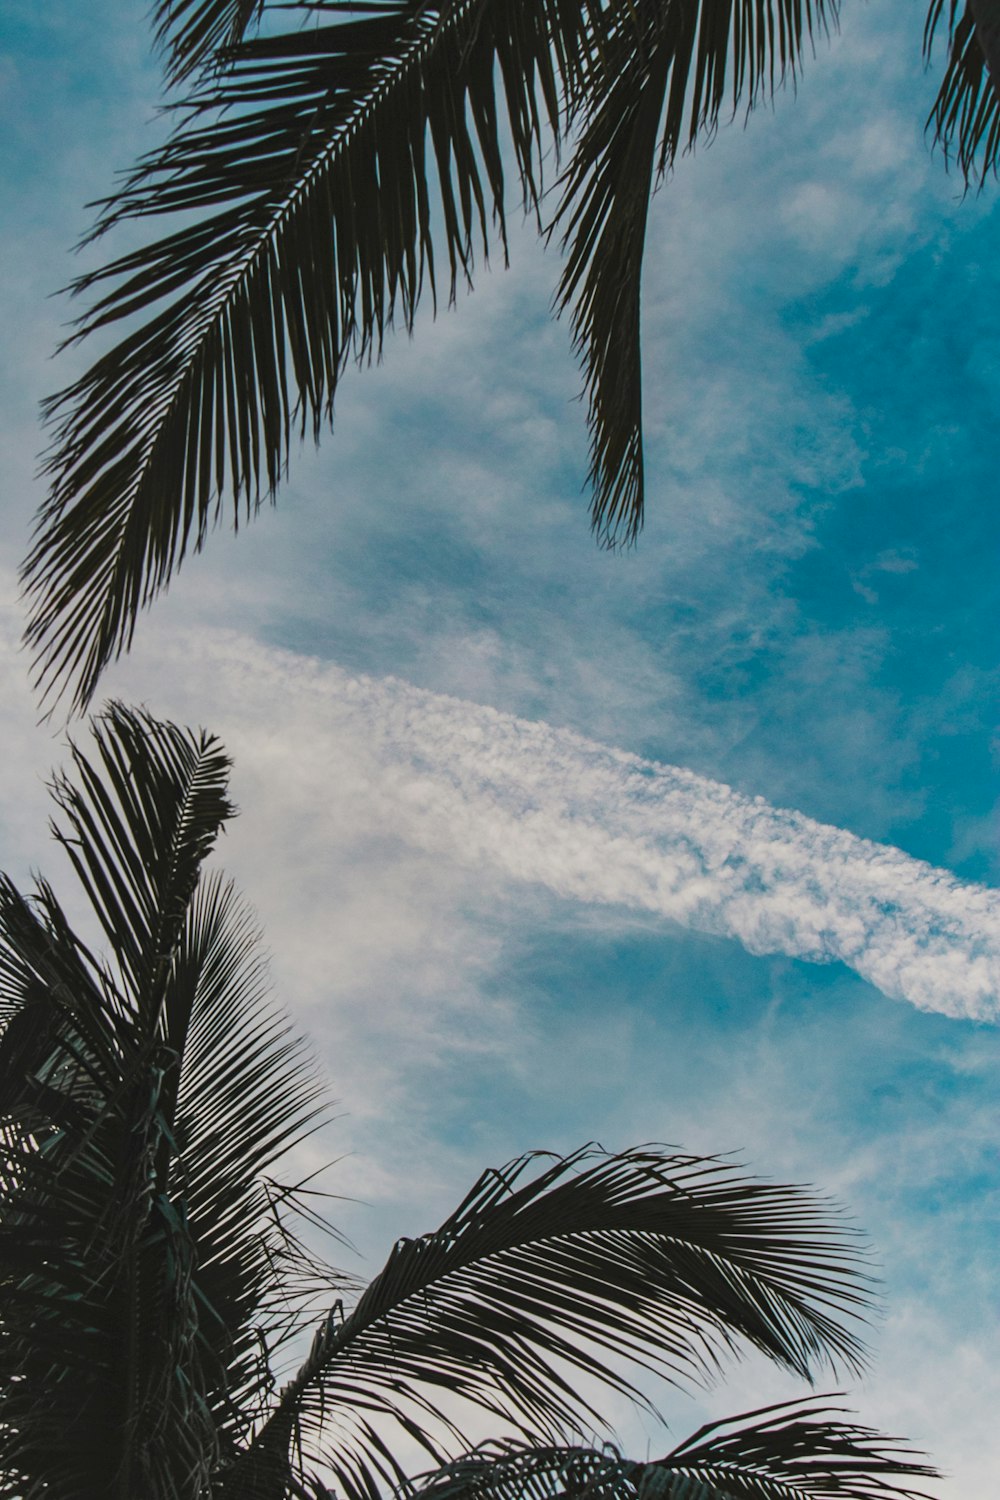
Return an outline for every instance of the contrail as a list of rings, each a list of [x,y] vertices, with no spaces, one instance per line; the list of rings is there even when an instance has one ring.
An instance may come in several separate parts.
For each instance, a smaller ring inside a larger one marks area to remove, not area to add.
[[[218,707],[241,703],[241,737],[254,734],[255,701],[267,705],[266,721],[295,723],[295,744],[355,744],[393,831],[411,843],[470,866],[491,868],[514,880],[538,883],[563,897],[652,913],[691,929],[735,938],[753,953],[842,962],[886,994],[950,1016],[995,1021],[1000,1005],[1000,892],[969,883],[895,849],[783,809],[686,770],[641,759],[568,731],[416,688],[399,680],[358,677],[292,653],[263,649],[243,636],[198,642],[201,675],[211,654],[223,674]]]

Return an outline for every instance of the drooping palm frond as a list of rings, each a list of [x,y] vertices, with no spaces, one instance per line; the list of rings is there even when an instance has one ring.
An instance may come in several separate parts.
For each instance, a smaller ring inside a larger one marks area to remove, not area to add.
[[[912,1488],[909,1481],[936,1477],[937,1471],[904,1445],[845,1419],[842,1409],[812,1402],[789,1402],[708,1425],[659,1461],[636,1463],[621,1457],[613,1448],[533,1447],[512,1443],[489,1443],[417,1482],[415,1489],[421,1500],[828,1500],[921,1500],[921,1492]]]
[[[947,157],[955,159],[967,183],[983,182],[990,173],[996,174],[1000,160],[1000,98],[993,75],[1000,73],[1000,13],[992,0],[978,0],[959,8],[958,0],[949,0],[946,33],[949,60],[927,124],[936,144],[941,145]],[[931,0],[924,31],[924,53],[930,63],[934,40],[945,14],[946,0]],[[992,58],[993,73],[986,59]]]
[[[192,101],[193,116],[166,147],[140,166],[106,220],[187,211],[196,222],[78,282],[78,291],[114,281],[82,323],[83,334],[132,315],[153,314],[48,408],[57,425],[51,495],[24,575],[36,604],[29,631],[44,681],[72,678],[79,708],[87,704],[106,661],[129,644],[137,614],[167,582],[189,546],[200,546],[228,495],[236,521],[277,488],[295,422],[319,432],[346,361],[370,357],[396,316],[410,326],[424,285],[434,286],[429,149],[437,167],[438,208],[452,280],[471,269],[474,235],[487,239],[492,214],[501,225],[504,195],[493,65],[500,56],[507,111],[527,182],[535,152],[540,94],[555,126],[559,108],[542,9],[507,0],[486,8],[472,0],[437,10],[418,0],[361,5],[357,18],[245,43],[228,56],[225,74],[206,83]]]
[[[217,55],[219,71],[204,73],[174,138],[142,162],[102,216],[97,234],[122,220],[180,214],[182,227],[76,281],[75,291],[99,293],[74,338],[127,322],[124,338],[46,407],[56,439],[47,466],[52,486],[23,575],[33,604],[28,633],[42,687],[73,685],[75,706],[86,707],[105,664],[131,643],[137,617],[229,506],[236,524],[277,491],[295,429],[321,432],[346,363],[371,358],[396,319],[410,328],[422,290],[435,288],[435,249],[445,251],[450,292],[494,236],[503,244],[506,189],[500,141],[511,139],[524,206],[538,211],[545,149],[580,131],[552,219],[569,252],[558,305],[570,309],[590,404],[594,524],[604,541],[629,540],[641,525],[643,502],[638,326],[639,282],[649,192],[680,146],[716,126],[721,110],[751,106],[797,66],[805,44],[835,17],[835,0],[505,0],[322,0],[296,7],[311,19],[301,32],[247,39]],[[161,24],[180,27],[182,59],[202,57],[199,25],[213,38],[245,14],[207,0],[203,6],[168,5]]]
[[[799,1500],[799,1496],[848,1496],[855,1500],[879,1500],[882,1496],[903,1495],[919,1500],[923,1492],[891,1482],[896,1479],[938,1478],[938,1471],[900,1441],[843,1419],[844,1410],[810,1402],[783,1403],[703,1427],[654,1467],[686,1480],[707,1485],[711,1494],[733,1495],[734,1500]],[[657,1493],[654,1479],[649,1500]],[[684,1491],[677,1485],[678,1500]]]
[[[308,1127],[318,1089],[302,1046],[266,999],[256,928],[227,883],[200,870],[231,808],[225,794],[229,763],[217,741],[115,706],[97,727],[97,758],[74,751],[77,779],[59,778],[54,789],[68,826],[57,831],[90,898],[110,952],[99,959],[75,936],[50,886],[40,881],[31,901],[0,883],[0,1497],[44,1495],[87,1500],[203,1500],[212,1474],[251,1432],[273,1383],[261,1334],[288,1314],[268,1319],[285,1247],[261,1176],[271,1161]]]
[[[238,45],[259,19],[267,0],[157,0],[152,17],[156,43],[166,54],[168,83],[179,83],[209,64],[228,48]]]
[[[585,373],[591,440],[592,523],[605,542],[632,541],[643,524],[644,504],[640,330],[641,273],[650,196],[682,150],[715,130],[724,111],[747,113],[798,72],[805,46],[837,24],[838,0],[700,0],[637,0],[636,4],[609,6],[602,12],[600,33],[588,53],[586,80],[579,99],[580,136],[559,186],[561,197],[550,232],[558,232],[567,258],[557,294],[557,309],[571,312],[575,346]]]
[[[332,1316],[317,1330],[310,1356],[281,1394],[246,1455],[235,1460],[225,1496],[263,1495],[289,1471],[289,1453],[300,1451],[333,1471],[339,1491],[350,1500],[379,1495],[380,1486],[404,1479],[393,1454],[392,1427],[439,1458],[439,1435],[458,1441],[456,1404],[472,1401],[530,1440],[559,1440],[582,1423],[601,1422],[569,1377],[585,1375],[642,1399],[621,1365],[622,1358],[675,1382],[709,1376],[743,1340],[803,1375],[825,1362],[857,1369],[864,1353],[852,1326],[868,1302],[857,1246],[827,1206],[799,1190],[749,1179],[726,1163],[644,1149],[613,1156],[590,1149],[543,1164],[528,1156],[483,1176],[453,1215],[433,1234],[398,1242],[386,1266],[346,1318]]]

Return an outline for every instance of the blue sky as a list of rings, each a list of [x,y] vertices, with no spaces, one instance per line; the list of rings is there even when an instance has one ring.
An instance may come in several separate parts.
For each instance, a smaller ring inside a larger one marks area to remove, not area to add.
[[[478,1170],[530,1147],[665,1140],[697,1150],[740,1150],[764,1174],[813,1182],[843,1200],[870,1235],[886,1287],[872,1373],[852,1398],[864,1417],[925,1447],[952,1477],[940,1493],[986,1500],[997,1466],[998,1009],[998,438],[997,186],[966,199],[922,137],[934,83],[920,67],[920,8],[847,5],[840,35],[808,61],[798,89],[681,162],[654,202],[643,292],[648,514],[637,549],[614,557],[594,548],[585,516],[586,437],[568,331],[546,315],[559,263],[524,231],[513,234],[511,270],[480,273],[474,295],[387,346],[383,366],[344,379],[333,437],[296,455],[278,506],[235,542],[220,533],[141,625],[132,657],[108,675],[108,690],[218,730],[236,757],[237,820],[223,853],[262,915],[279,993],[316,1037],[344,1113],[319,1151],[345,1155],[330,1184],[350,1197],[342,1220],[374,1269],[390,1240],[436,1222]],[[3,418],[8,519],[0,546],[5,793],[0,818],[10,873],[57,864],[45,841],[44,772],[59,758],[61,730],[35,727],[13,578],[35,506],[36,400],[69,377],[76,354],[49,361],[67,305],[46,298],[74,269],[65,251],[88,224],[84,207],[152,139],[157,80],[139,8],[110,0],[88,7],[15,3],[2,68],[7,206]],[[720,1392],[666,1402],[675,1430],[792,1390],[774,1373],[748,1362]],[[765,940],[723,889],[710,852],[729,840],[773,901]],[[694,773],[683,809],[642,822],[626,795],[649,761]],[[845,951],[860,920],[871,963],[802,960],[803,893],[820,888],[819,957]],[[803,814],[781,870],[771,858],[770,807]],[[832,835],[817,824],[896,849],[977,889]],[[925,902],[936,945],[918,981],[906,966],[927,945]],[[616,1411],[625,1435],[641,1446],[658,1438]]]

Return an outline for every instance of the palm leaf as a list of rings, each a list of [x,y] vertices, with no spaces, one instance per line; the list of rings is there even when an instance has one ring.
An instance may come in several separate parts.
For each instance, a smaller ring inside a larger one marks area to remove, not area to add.
[[[195,893],[164,998],[162,1031],[166,1050],[180,1061],[165,1077],[161,1095],[161,1169],[167,1198],[181,1204],[191,1238],[199,1301],[209,1312],[212,1329],[202,1337],[203,1357],[215,1360],[208,1403],[222,1452],[236,1449],[258,1420],[274,1383],[269,1354],[287,1337],[298,1295],[291,1279],[298,1262],[274,1208],[265,1173],[326,1112],[316,1104],[322,1093],[307,1049],[269,998],[257,924],[229,881],[216,874],[203,879]]]
[[[976,7],[969,3],[960,11],[956,0],[949,0],[947,32],[948,62],[928,122],[935,143],[941,145],[947,157],[955,159],[967,184],[977,180],[982,183],[991,172],[996,174],[1000,150],[1000,101],[986,58],[988,52],[983,42],[983,16],[977,24],[977,11],[983,11],[989,21],[987,0],[980,0]],[[930,63],[934,39],[945,15],[945,0],[932,0],[924,32],[924,52]],[[998,44],[996,20],[985,27],[994,50]]]
[[[61,774],[53,783],[54,798],[66,816],[68,831],[52,830],[68,855],[98,917],[132,999],[138,1005],[159,1006],[161,987],[202,868],[225,821],[236,813],[226,794],[230,761],[214,736],[182,732],[145,714],[113,703],[95,724],[96,764],[71,746],[77,782]]]
[[[87,703],[106,661],[129,644],[138,612],[170,578],[189,546],[200,547],[228,491],[236,523],[275,491],[288,453],[292,424],[321,429],[346,361],[371,357],[397,315],[410,327],[424,285],[435,286],[427,136],[432,146],[451,286],[471,269],[475,234],[486,243],[492,213],[502,229],[504,191],[493,67],[499,56],[509,119],[528,191],[537,131],[536,84],[556,125],[558,104],[542,11],[507,0],[493,11],[472,0],[436,12],[419,0],[389,0],[364,8],[361,18],[245,43],[228,56],[226,72],[193,97],[191,118],[166,147],[142,164],[104,220],[179,212],[202,214],[198,221],[76,283],[78,291],[115,281],[82,322],[81,335],[164,305],[48,407],[57,427],[51,495],[24,575],[37,605],[27,634],[38,649],[41,678],[73,677],[78,707]]]
[[[23,574],[33,604],[28,634],[42,688],[73,684],[75,706],[87,706],[104,666],[130,644],[138,615],[229,507],[236,526],[278,490],[295,430],[320,435],[346,363],[373,357],[395,321],[410,329],[422,292],[436,287],[435,247],[447,254],[449,294],[494,237],[503,245],[506,189],[500,142],[510,136],[525,207],[539,209],[543,149],[581,130],[553,218],[570,251],[558,305],[571,309],[590,400],[594,524],[604,540],[630,539],[641,524],[643,501],[638,326],[639,279],[649,191],[682,143],[714,128],[722,108],[751,105],[797,65],[805,41],[835,14],[834,0],[645,0],[609,7],[596,0],[446,0],[360,0],[352,7],[326,0],[300,8],[316,21],[302,32],[244,40],[217,57],[221,71],[204,75],[172,140],[143,161],[103,212],[97,235],[124,219],[181,214],[182,227],[76,281],[74,290],[99,294],[74,339],[126,322],[123,339],[46,407],[55,439],[47,464],[51,488]],[[213,38],[246,16],[208,0],[204,6],[167,5],[162,25],[179,26],[181,69],[205,56],[195,21]]]
[[[152,15],[156,43],[166,54],[168,83],[178,83],[210,64],[227,48],[237,45],[257,22],[265,8],[266,0],[158,0]]]
[[[289,1249],[263,1175],[273,1159],[302,1134],[315,1111],[316,1083],[301,1044],[266,998],[256,926],[227,883],[200,870],[231,807],[225,795],[229,764],[217,741],[115,706],[96,727],[97,758],[74,751],[76,781],[59,777],[54,790],[69,826],[56,831],[90,897],[111,953],[98,959],[74,935],[50,886],[40,881],[31,901],[0,879],[0,1353],[0,1496],[61,1495],[185,1500],[205,1494],[212,1472],[248,1439],[273,1384],[267,1349],[269,1330],[286,1337],[289,1313],[280,1287]]]
[[[656,1465],[679,1480],[706,1486],[710,1495],[731,1496],[736,1500],[799,1500],[799,1496],[820,1497],[843,1495],[877,1500],[884,1496],[901,1495],[920,1500],[921,1492],[890,1482],[894,1478],[934,1478],[938,1472],[896,1440],[842,1419],[842,1409],[792,1401],[705,1426]],[[649,1489],[650,1500],[656,1495],[656,1481]],[[677,1483],[677,1500],[681,1500],[684,1488]]]
[[[560,182],[561,200],[550,232],[560,232],[566,261],[557,296],[557,309],[571,311],[575,346],[585,372],[591,437],[592,522],[599,536],[608,543],[633,541],[642,525],[644,508],[640,334],[640,285],[650,194],[674,163],[678,151],[713,133],[724,110],[748,112],[799,70],[804,46],[837,22],[837,0],[672,0],[638,0],[638,4],[606,8],[598,43],[592,47],[581,102],[582,129],[569,166]]]
[[[709,1425],[661,1459],[644,1463],[629,1462],[612,1448],[540,1447],[509,1443],[488,1444],[415,1483],[420,1500],[824,1500],[828,1497],[848,1497],[852,1500],[890,1500],[891,1496],[920,1500],[921,1492],[896,1481],[935,1477],[937,1472],[895,1441],[844,1419],[841,1409],[802,1401],[782,1404]]]
[[[527,1174],[538,1158],[526,1157],[482,1177],[456,1212],[434,1234],[398,1242],[386,1266],[345,1321],[332,1316],[317,1330],[310,1356],[284,1390],[248,1452],[234,1463],[226,1496],[278,1495],[294,1450],[328,1466],[348,1500],[377,1495],[381,1484],[403,1480],[384,1429],[386,1420],[440,1459],[438,1433],[458,1438],[456,1400],[473,1402],[532,1440],[600,1420],[568,1376],[583,1374],[642,1399],[618,1366],[623,1357],[674,1382],[709,1377],[742,1340],[803,1375],[822,1362],[858,1369],[864,1350],[851,1324],[867,1306],[867,1292],[852,1239],[823,1205],[796,1189],[751,1181],[723,1162],[638,1150],[611,1157],[588,1149]]]
[[[126,1496],[146,1479],[150,1496],[174,1499],[193,1472],[207,1473],[216,1438],[199,1390],[190,1276],[193,1249],[188,1227],[155,1180],[154,1165],[161,1132],[157,1105],[163,1066],[140,1015],[112,979],[81,952],[49,890],[40,888],[31,907],[7,885],[0,913],[0,934],[8,976],[20,966],[27,984],[0,1041],[0,1072],[6,1074],[2,1127],[5,1158],[0,1276],[3,1283],[0,1397],[0,1472],[11,1493]]]

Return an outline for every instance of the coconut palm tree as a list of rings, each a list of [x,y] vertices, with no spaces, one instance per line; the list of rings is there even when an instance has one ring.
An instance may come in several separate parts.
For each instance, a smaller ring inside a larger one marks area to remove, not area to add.
[[[96,755],[73,749],[75,775],[56,779],[57,836],[80,881],[103,952],[78,935],[46,880],[26,899],[6,877],[0,883],[0,1490],[3,1500],[313,1500],[371,1500],[390,1492],[446,1497],[668,1496],[678,1500],[803,1500],[807,1496],[900,1497],[932,1469],[831,1409],[796,1403],[703,1431],[655,1464],[630,1465],[610,1449],[581,1447],[579,1433],[600,1421],[577,1382],[642,1398],[627,1366],[674,1382],[714,1371],[724,1356],[748,1345],[803,1376],[825,1363],[855,1371],[864,1355],[856,1327],[870,1296],[856,1242],[824,1204],[802,1190],[753,1180],[729,1164],[647,1148],[611,1155],[590,1147],[569,1157],[526,1156],[482,1177],[438,1231],[397,1241],[384,1268],[365,1290],[319,1261],[302,1240],[312,1198],[275,1177],[276,1163],[323,1115],[310,1052],[267,995],[255,924],[229,882],[203,868],[228,817],[227,760],[217,740],[114,705],[95,726]],[[470,1412],[495,1419],[504,1441],[473,1450],[463,1435]],[[408,1481],[405,1454],[422,1453],[430,1473]]]
[[[88,705],[104,666],[130,644],[138,615],[228,508],[236,526],[276,492],[295,432],[321,433],[345,365],[377,356],[390,325],[411,327],[422,293],[453,295],[491,245],[505,255],[505,138],[518,180],[516,196],[566,253],[554,307],[569,314],[589,401],[593,527],[605,543],[634,539],[643,519],[643,472],[639,323],[640,279],[650,193],[683,147],[715,129],[721,114],[750,109],[799,69],[802,52],[836,20],[837,0],[308,0],[270,7],[262,0],[160,0],[155,14],[170,81],[189,90],[167,144],[144,158],[101,212],[93,238],[130,219],[170,219],[166,233],[78,279],[73,289],[97,295],[72,340],[125,324],[124,337],[47,407],[55,438],[47,466],[52,488],[22,573],[33,607],[27,634],[43,690],[72,688],[76,708]],[[936,137],[970,176],[997,163],[1000,110],[983,57],[996,46],[1000,0],[973,0],[961,16],[950,1],[947,69],[932,118]],[[946,0],[932,0],[924,38],[928,55]],[[543,164],[565,152],[547,197]]]

